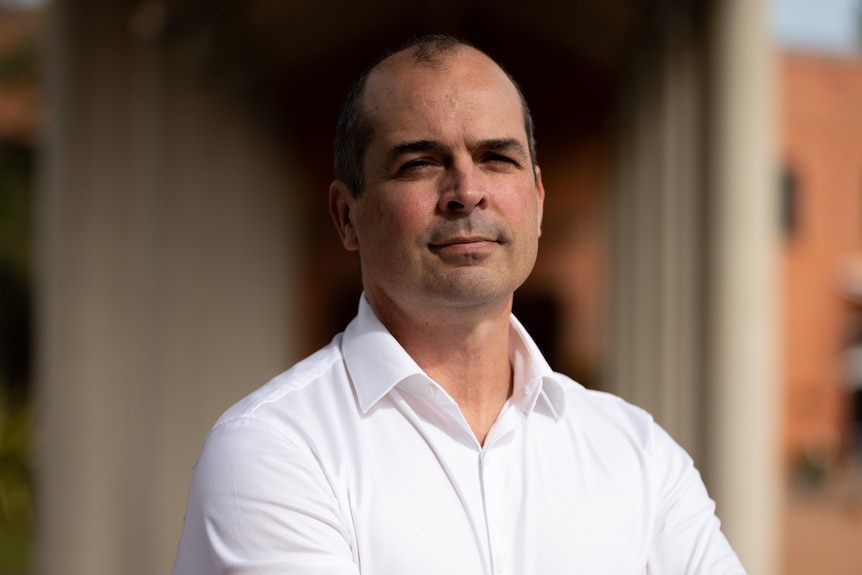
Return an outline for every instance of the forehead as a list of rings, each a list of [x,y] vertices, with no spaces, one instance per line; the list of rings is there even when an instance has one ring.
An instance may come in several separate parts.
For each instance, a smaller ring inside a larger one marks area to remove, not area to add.
[[[362,104],[364,113],[374,128],[375,136],[380,136],[379,130],[407,129],[432,122],[436,127],[454,119],[502,125],[519,126],[523,132],[523,107],[519,93],[505,72],[485,54],[464,45],[454,52],[441,54],[432,62],[416,62],[410,53],[401,52],[383,61],[368,77]],[[526,137],[525,133],[505,134],[510,137]]]

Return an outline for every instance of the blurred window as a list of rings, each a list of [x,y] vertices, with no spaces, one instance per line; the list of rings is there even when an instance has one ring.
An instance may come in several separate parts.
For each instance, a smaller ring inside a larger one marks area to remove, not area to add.
[[[792,237],[798,229],[798,177],[791,167],[786,166],[782,169],[780,183],[780,214],[782,231],[786,237]]]

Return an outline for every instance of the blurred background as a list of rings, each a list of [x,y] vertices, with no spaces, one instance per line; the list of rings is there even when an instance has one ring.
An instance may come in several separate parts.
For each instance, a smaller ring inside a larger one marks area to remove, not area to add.
[[[533,110],[547,197],[539,260],[532,276],[516,295],[516,310],[554,366],[588,386],[615,392],[646,408],[692,454],[715,500],[728,537],[753,575],[862,574],[862,77],[862,7],[859,0],[625,0],[446,1],[420,7],[392,0],[374,2],[247,0],[1,0],[0,5],[0,573],[21,575],[169,573],[178,540],[192,464],[208,428],[229,405],[331,339],[355,313],[360,289],[356,259],[342,250],[326,213],[332,142],[339,103],[353,77],[377,54],[419,33],[450,32],[483,47],[518,79]]]

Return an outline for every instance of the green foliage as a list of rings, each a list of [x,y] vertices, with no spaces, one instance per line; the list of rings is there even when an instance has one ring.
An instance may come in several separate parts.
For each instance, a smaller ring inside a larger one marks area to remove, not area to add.
[[[33,178],[34,170],[33,151],[27,148],[0,142],[0,265],[7,269],[22,282],[28,280],[30,271],[30,252],[33,214],[32,209]]]
[[[31,433],[31,403],[30,396],[32,348],[31,255],[33,224],[35,151],[29,145],[0,140],[0,575],[23,575],[31,570],[32,536],[34,525],[34,500],[32,470],[30,463]],[[0,52],[0,90],[35,87],[38,73],[38,36],[34,33]]]
[[[33,45],[34,39],[28,39],[0,56],[0,85],[5,86],[16,86],[24,84],[28,84],[32,85],[36,80],[37,62],[36,63],[37,51]]]
[[[28,403],[16,406],[5,397],[0,402],[0,573],[22,573],[30,566],[31,538],[33,526],[33,498],[30,459],[30,408]]]
[[[31,330],[30,273],[33,190],[33,150],[0,141],[0,574],[24,574],[30,569],[33,522],[33,486],[30,456],[31,419],[30,414]],[[0,78],[4,74],[0,63]]]

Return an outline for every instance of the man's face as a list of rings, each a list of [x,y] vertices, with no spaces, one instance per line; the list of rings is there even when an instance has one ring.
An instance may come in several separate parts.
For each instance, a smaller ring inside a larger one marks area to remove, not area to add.
[[[366,153],[364,165],[365,186],[358,199],[341,189],[344,218],[335,217],[346,248],[360,252],[364,290],[378,314],[392,304],[405,311],[432,311],[497,302],[509,302],[513,291],[526,279],[535,262],[544,194],[539,173],[532,168],[520,97],[506,75],[487,56],[466,47],[447,57],[440,68],[414,64],[402,53],[385,62],[369,77],[363,104],[374,134]]]

